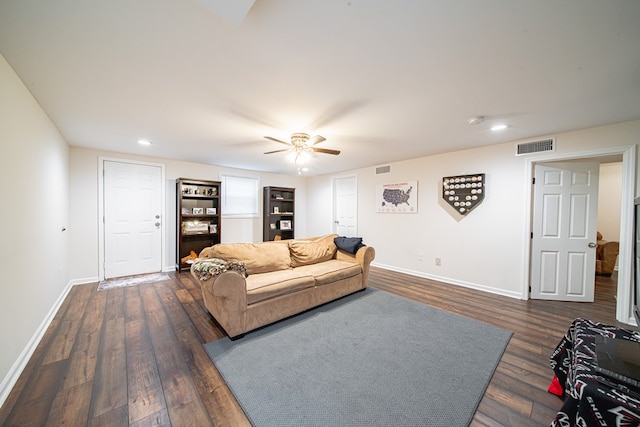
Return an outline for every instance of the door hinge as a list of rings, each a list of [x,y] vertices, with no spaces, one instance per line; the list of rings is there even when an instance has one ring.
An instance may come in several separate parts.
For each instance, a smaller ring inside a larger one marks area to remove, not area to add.
[[[532,185],[535,185],[535,182],[536,180],[534,176],[532,179]]]
[[[531,232],[530,238],[533,239],[533,232]]]

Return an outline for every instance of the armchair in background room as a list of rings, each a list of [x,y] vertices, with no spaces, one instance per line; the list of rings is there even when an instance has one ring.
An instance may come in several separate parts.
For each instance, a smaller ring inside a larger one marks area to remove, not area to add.
[[[606,241],[602,239],[602,234],[597,232],[596,266],[596,274],[610,277],[613,272],[616,265],[617,258],[619,251],[619,242],[615,241]]]

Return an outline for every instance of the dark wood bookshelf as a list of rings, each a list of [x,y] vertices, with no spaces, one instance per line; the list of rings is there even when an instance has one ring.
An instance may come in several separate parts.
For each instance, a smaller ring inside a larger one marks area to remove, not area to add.
[[[191,262],[182,262],[182,259],[190,255],[192,251],[198,254],[206,247],[220,243],[221,224],[220,181],[197,180],[184,178],[177,178],[176,183],[177,217],[176,232],[176,271],[190,270]]]
[[[276,238],[283,239],[293,239],[295,234],[295,188],[268,186],[263,187],[263,241],[275,240]]]

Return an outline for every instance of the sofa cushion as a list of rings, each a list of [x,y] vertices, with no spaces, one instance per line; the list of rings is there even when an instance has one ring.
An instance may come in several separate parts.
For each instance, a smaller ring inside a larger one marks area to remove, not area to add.
[[[297,269],[287,269],[254,275],[250,275],[246,280],[247,296],[247,304],[251,304],[262,301],[282,295],[313,287],[315,283],[313,277],[302,272]]]
[[[335,282],[344,279],[362,274],[362,268],[360,264],[347,261],[333,260],[333,259],[325,262],[309,265],[299,267],[294,270],[301,274],[313,276],[316,286],[320,286]]]
[[[333,240],[336,235],[329,235],[313,240],[293,240],[289,242],[289,246],[291,259],[291,263],[292,267],[296,267],[313,264],[326,261],[332,259],[336,252],[337,248]]]
[[[243,262],[249,275],[288,269],[291,267],[291,260],[288,245],[280,242],[262,242],[260,243],[242,243],[218,244],[206,249],[207,253],[201,252],[201,256],[219,258],[228,261],[238,261]]]

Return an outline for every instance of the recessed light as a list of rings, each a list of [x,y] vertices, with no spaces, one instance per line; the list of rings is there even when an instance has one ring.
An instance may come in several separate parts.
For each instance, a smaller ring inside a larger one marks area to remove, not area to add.
[[[144,145],[147,146],[152,145],[152,142],[148,140],[144,139],[137,140],[140,145]]]
[[[504,124],[498,124],[491,127],[492,132],[493,131],[500,131],[505,129],[508,128],[508,125]]]

